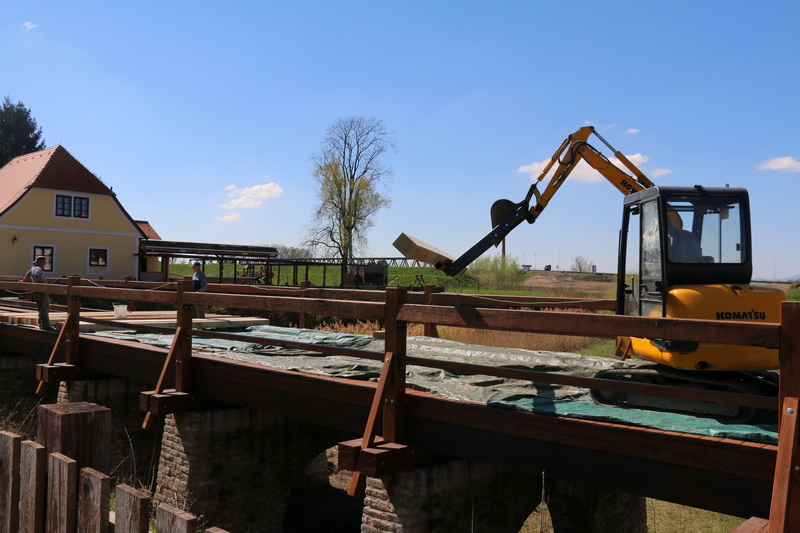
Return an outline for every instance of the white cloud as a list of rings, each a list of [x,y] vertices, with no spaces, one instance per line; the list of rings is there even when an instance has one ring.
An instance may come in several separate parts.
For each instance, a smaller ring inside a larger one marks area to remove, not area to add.
[[[671,169],[667,168],[657,168],[650,172],[650,173],[654,179],[659,177],[673,172]]]
[[[568,179],[573,180],[587,182],[598,182],[605,181],[604,177],[582,159],[575,167]],[[536,179],[549,161],[547,158],[546,160],[519,167],[517,172],[530,174],[531,179]],[[642,165],[648,161],[649,157],[639,153],[626,156],[631,162],[638,166]],[[610,161],[618,167],[627,173],[629,172],[617,158],[611,157]]]
[[[761,163],[756,167],[756,171],[769,170],[773,170],[781,172],[794,173],[800,172],[800,161],[797,160],[790,156],[785,156],[768,160]]]
[[[39,26],[30,22],[26,22],[22,25],[28,30],[32,30],[37,27]]]
[[[237,222],[242,220],[242,215],[239,213],[231,213],[229,214],[224,216],[215,218],[214,220],[222,222]]]
[[[239,188],[232,184],[225,187],[229,197],[232,198],[229,202],[220,205],[219,207],[230,210],[246,208],[260,207],[263,203],[264,199],[278,197],[283,194],[284,188],[273,182],[241,188]]]
[[[627,130],[626,131],[627,134],[635,135],[641,132],[640,131],[640,130],[635,128],[631,128]]]

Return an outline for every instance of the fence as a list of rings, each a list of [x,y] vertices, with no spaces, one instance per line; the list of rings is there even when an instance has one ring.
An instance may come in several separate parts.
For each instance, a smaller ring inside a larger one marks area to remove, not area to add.
[[[72,533],[76,532],[105,533],[112,527],[116,533],[145,533],[149,531],[151,499],[147,494],[124,484],[117,485],[114,492],[115,511],[110,511],[110,492],[111,478],[89,466],[78,469],[78,462],[60,453],[48,453],[46,447],[9,432],[0,432],[0,533]],[[195,533],[200,525],[196,516],[162,503],[156,510],[155,531],[169,533]],[[208,528],[207,533],[222,533],[220,528]]]
[[[147,411],[146,426],[154,414],[163,414],[163,400],[169,399],[171,412],[181,408],[181,395],[192,392],[192,336],[226,338],[263,343],[263,339],[192,329],[191,306],[200,305],[299,313],[301,327],[309,314],[384,321],[386,338],[384,352],[324,347],[293,342],[271,344],[382,361],[382,370],[360,447],[363,452],[373,447],[379,434],[386,442],[402,442],[404,434],[405,366],[409,364],[498,377],[509,377],[542,383],[564,384],[622,392],[697,400],[779,411],[781,428],[769,529],[770,533],[800,528],[800,456],[796,418],[800,393],[800,302],[783,302],[781,324],[747,323],[537,311],[531,309],[545,307],[569,307],[569,299],[498,298],[437,294],[427,288],[424,293],[409,293],[401,288],[378,291],[334,291],[303,286],[289,289],[218,286],[206,293],[191,293],[187,282],[147,286],[131,282],[118,282],[142,289],[81,286],[81,280],[72,276],[66,285],[33,286],[0,281],[0,289],[44,291],[67,295],[68,317],[58,337],[48,364],[37,367],[37,376],[42,382],[76,379],[80,370],[78,321],[120,325],[116,322],[80,317],[80,298],[106,298],[121,301],[144,301],[175,305],[178,313],[175,335],[155,390],[143,394],[142,409]],[[780,350],[779,399],[726,392],[693,391],[689,389],[567,376],[411,357],[406,354],[406,327],[411,322],[426,324],[426,333],[439,325],[485,329],[603,337],[627,336],[767,347]],[[608,301],[591,300],[572,303],[589,308],[608,309]],[[359,492],[365,479],[357,471],[350,489],[352,494]],[[163,330],[150,326],[125,326],[142,331]],[[166,386],[173,380],[175,396],[168,398]],[[65,364],[55,364],[63,348]]]

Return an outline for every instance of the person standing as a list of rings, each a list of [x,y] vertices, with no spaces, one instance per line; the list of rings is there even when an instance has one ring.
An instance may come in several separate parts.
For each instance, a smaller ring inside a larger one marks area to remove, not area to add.
[[[45,330],[51,330],[49,315],[49,294],[46,292],[34,292],[33,295],[36,302],[39,317],[38,320],[40,329]],[[35,283],[47,283],[44,272],[44,268],[47,262],[47,258],[43,256],[39,256],[25,275],[21,281],[29,281]]]
[[[206,274],[200,270],[201,265],[200,262],[194,262],[192,266],[193,272],[192,280],[193,284],[192,292],[205,292],[208,284]],[[201,305],[193,305],[193,318],[205,318],[205,306]]]

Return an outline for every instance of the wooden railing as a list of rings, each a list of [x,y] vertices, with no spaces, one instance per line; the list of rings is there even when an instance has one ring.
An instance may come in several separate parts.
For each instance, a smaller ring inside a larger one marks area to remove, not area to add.
[[[75,378],[79,373],[78,320],[101,323],[106,321],[80,316],[80,304],[69,304],[82,298],[103,298],[121,301],[137,301],[176,305],[178,318],[175,337],[155,391],[147,392],[152,400],[166,392],[168,375],[174,375],[174,395],[191,394],[192,336],[197,336],[264,343],[265,339],[192,329],[191,307],[198,305],[297,313],[301,316],[314,315],[384,321],[386,336],[384,352],[337,348],[285,341],[269,341],[276,345],[383,361],[381,374],[361,443],[363,450],[371,447],[379,437],[388,442],[404,441],[405,367],[409,364],[463,372],[548,383],[688,399],[766,409],[778,410],[781,429],[769,529],[772,533],[800,529],[800,452],[798,446],[797,402],[800,395],[800,302],[783,302],[780,324],[620,316],[607,314],[541,311],[533,309],[575,307],[609,310],[609,300],[587,300],[438,294],[427,288],[424,293],[409,293],[404,289],[391,288],[381,291],[315,289],[307,286],[297,288],[237,286],[211,286],[207,293],[190,292],[189,282],[162,284],[127,281],[122,287],[105,282],[106,287],[72,278],[65,284],[41,285],[0,281],[0,290],[42,291],[68,296],[68,316],[47,364],[38,366],[37,377],[44,381]],[[630,336],[765,347],[780,350],[779,399],[724,392],[698,392],[680,388],[577,377],[411,357],[406,350],[407,323],[422,323],[433,328],[439,325],[485,329],[603,337]],[[145,426],[157,410],[154,402],[143,400],[142,407],[148,413]],[[351,485],[351,494],[359,491],[363,478],[357,474]],[[54,361],[62,345],[67,345],[63,365]],[[129,324],[124,327],[145,331],[144,327]]]

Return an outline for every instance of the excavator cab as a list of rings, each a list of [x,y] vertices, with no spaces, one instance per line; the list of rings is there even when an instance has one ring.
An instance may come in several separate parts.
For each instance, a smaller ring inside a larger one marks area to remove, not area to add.
[[[752,255],[748,192],[742,188],[654,187],[625,196],[620,241],[617,288],[617,314],[645,316],[778,322],[780,303],[785,297],[779,289],[750,285],[752,273]],[[773,368],[777,366],[777,352],[772,350],[655,339],[619,338],[616,353],[623,357],[633,355],[676,368],[688,370],[739,370]],[[638,253],[638,268],[628,263]],[[636,276],[629,273],[632,267],[637,269]]]

